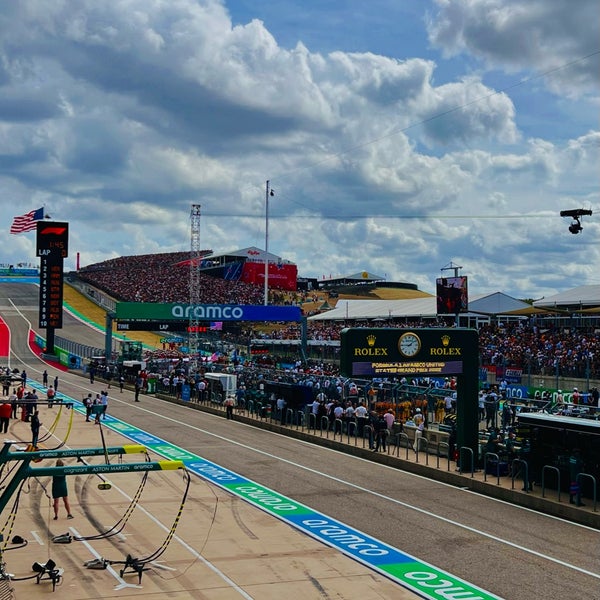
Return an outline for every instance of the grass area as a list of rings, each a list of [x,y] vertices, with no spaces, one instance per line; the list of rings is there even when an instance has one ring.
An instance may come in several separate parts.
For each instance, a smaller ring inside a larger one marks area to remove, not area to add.
[[[64,285],[63,294],[64,301],[91,321],[97,324],[103,328],[105,327],[106,311],[97,305],[84,295],[74,288],[69,285]],[[161,336],[151,332],[143,331],[134,331],[127,335],[127,339],[134,341],[139,341],[152,348],[162,348],[160,340]],[[113,334],[117,333],[113,325]],[[120,331],[118,335],[122,336]]]
[[[431,294],[418,290],[395,288],[388,288],[382,287],[373,289],[373,294],[377,297],[374,299],[393,300],[399,300],[431,297]]]

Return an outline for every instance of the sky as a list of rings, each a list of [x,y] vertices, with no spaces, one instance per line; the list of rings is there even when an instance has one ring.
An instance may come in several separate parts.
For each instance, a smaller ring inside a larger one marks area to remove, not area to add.
[[[10,235],[12,218],[42,206],[53,220],[70,222],[68,269],[117,257],[191,249],[191,205],[201,204],[200,247],[220,253],[253,246],[265,249],[267,223],[269,251],[297,264],[299,276],[325,279],[365,271],[433,293],[437,277],[457,274],[468,277],[470,295],[500,291],[519,298],[540,298],[581,285],[600,284],[600,24],[598,0],[280,0],[272,3],[261,0],[0,0],[0,263],[37,262],[34,232]],[[559,211],[582,208],[594,213],[582,218],[583,231],[574,236]],[[266,205],[267,180],[274,194]]]

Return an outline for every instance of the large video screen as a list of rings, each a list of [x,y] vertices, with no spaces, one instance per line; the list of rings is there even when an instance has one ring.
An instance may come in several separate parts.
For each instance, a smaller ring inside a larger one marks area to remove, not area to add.
[[[455,315],[468,310],[468,299],[467,276],[462,277],[456,277],[440,278],[436,279],[437,315]]]

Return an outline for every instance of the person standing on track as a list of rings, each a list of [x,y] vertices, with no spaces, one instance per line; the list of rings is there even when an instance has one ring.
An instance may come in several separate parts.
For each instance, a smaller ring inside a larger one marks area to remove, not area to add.
[[[92,413],[95,417],[94,421],[95,425],[100,423],[100,417],[102,413],[102,403],[100,394],[96,394],[96,396],[93,401],[92,408]]]
[[[108,394],[107,392],[103,390],[100,395],[100,403],[102,406],[101,412],[101,416],[102,420],[105,420],[107,410],[108,406]]]
[[[84,398],[83,403],[85,407],[86,411],[86,422],[90,422],[90,417],[92,413],[92,407],[93,403],[92,394],[88,393],[87,397]]]
[[[14,389],[12,393],[9,397],[9,401],[11,406],[11,417],[15,419],[17,419],[18,406],[18,398],[15,390]]]
[[[47,406],[52,409],[55,398],[55,392],[53,386],[50,386],[47,390]]]
[[[68,497],[68,489],[65,475],[55,475],[52,479],[52,492],[54,515],[54,520],[58,520],[59,502],[61,498],[62,498],[67,514],[67,519],[72,519],[74,518],[72,514]],[[59,458],[56,462],[56,466],[60,467],[64,466],[64,462]]]
[[[7,433],[12,412],[12,407],[8,400],[4,400],[2,404],[0,404],[0,431],[3,433]]]
[[[32,440],[31,444],[34,449],[36,449],[38,444],[39,434],[40,429],[41,425],[39,418],[39,410],[36,409],[31,416],[31,420],[30,424],[32,435]]]

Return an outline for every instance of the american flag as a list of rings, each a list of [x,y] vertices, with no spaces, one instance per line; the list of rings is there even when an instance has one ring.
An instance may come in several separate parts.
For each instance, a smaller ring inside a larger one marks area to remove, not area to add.
[[[21,216],[14,217],[10,230],[10,234],[17,234],[36,229],[37,225],[36,224],[37,221],[43,220],[44,216],[44,207],[31,211]]]

